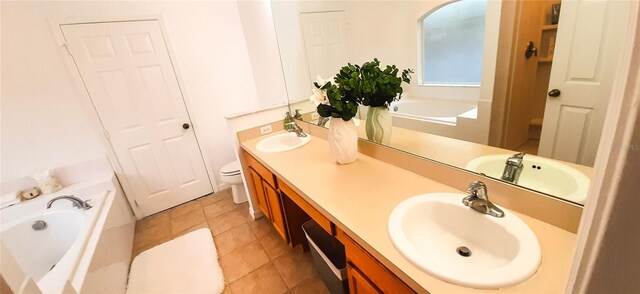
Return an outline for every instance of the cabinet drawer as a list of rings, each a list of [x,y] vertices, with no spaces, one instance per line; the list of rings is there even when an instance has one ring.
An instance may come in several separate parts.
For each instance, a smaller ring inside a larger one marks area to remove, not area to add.
[[[252,168],[268,183],[273,187],[277,188],[273,173],[262,164],[256,159],[247,152],[244,152],[244,156],[245,158],[246,164]]]
[[[370,281],[379,289],[384,293],[393,293],[397,294],[412,293],[416,293],[408,286],[376,259],[367,252],[344,232],[338,228],[336,228],[336,237],[344,245],[348,262],[355,267]]]
[[[333,235],[332,229],[332,225],[331,221],[327,218],[310,204],[291,188],[279,179],[278,178],[278,183],[280,190],[305,212],[325,230],[330,234]]]

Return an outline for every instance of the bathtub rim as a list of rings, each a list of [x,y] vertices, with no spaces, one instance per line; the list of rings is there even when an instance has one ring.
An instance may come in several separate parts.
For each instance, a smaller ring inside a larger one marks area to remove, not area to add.
[[[43,293],[62,293],[68,281],[73,283],[78,272],[79,266],[86,257],[87,247],[89,241],[95,232],[96,225],[100,216],[104,214],[105,203],[110,193],[115,193],[108,191],[104,191],[85,196],[79,196],[80,199],[86,200],[90,200],[93,207],[89,210],[79,212],[86,212],[83,216],[87,222],[70,247],[60,259],[55,268],[47,273],[37,281],[31,277],[24,273],[25,280],[32,279],[34,282]],[[0,234],[23,222],[25,222],[44,214],[50,214],[68,211],[74,211],[78,208],[72,207],[54,207],[47,209],[43,207],[41,210],[35,211],[31,214],[8,221],[2,224],[2,229],[0,229]]]
[[[77,264],[73,276],[70,281],[71,285],[75,289],[77,293],[80,293],[83,286],[96,250],[97,245],[103,232],[103,230],[110,212],[114,204],[116,195],[116,191],[104,191],[104,197],[103,206],[100,212],[96,218],[94,226],[91,234],[87,239],[83,252],[82,257]]]
[[[404,99],[392,102],[389,111],[392,116],[420,121],[440,124],[452,126],[456,126],[460,117],[471,119],[477,119],[478,107],[478,101],[454,100],[437,99],[433,98],[434,99]],[[421,103],[427,103],[433,101],[440,103],[444,103],[465,104],[472,108],[454,116],[422,116],[404,113],[393,110],[392,107],[396,104]],[[468,114],[472,112],[476,114],[474,118]]]
[[[401,118],[421,121],[446,125],[452,126],[456,126],[457,124],[457,117],[430,117],[418,116],[400,113],[392,111],[390,111],[392,117],[396,117]],[[442,119],[445,118],[447,119]]]

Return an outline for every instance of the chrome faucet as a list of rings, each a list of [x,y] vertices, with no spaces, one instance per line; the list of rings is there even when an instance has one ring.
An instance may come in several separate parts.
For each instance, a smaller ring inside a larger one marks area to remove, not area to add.
[[[325,127],[326,123],[331,119],[328,117],[319,117],[317,122],[317,126]]]
[[[520,152],[508,158],[505,163],[505,167],[502,174],[501,179],[505,181],[517,184],[521,173],[523,169],[523,159],[526,153]]]
[[[294,122],[293,122],[290,128],[287,129],[288,132],[294,132],[296,133],[298,137],[307,137],[307,136],[306,132],[305,134],[302,128]]]
[[[291,116],[289,112],[287,112],[285,116],[284,123],[284,129],[288,132],[294,132],[296,133],[298,137],[307,137],[307,135],[302,129],[295,121],[295,119]]]
[[[65,199],[70,201],[73,203],[73,207],[75,207],[79,209],[87,210],[93,207],[88,203],[90,201],[88,200],[85,201],[81,199],[71,195],[62,195],[64,196],[59,196],[54,198],[47,203],[46,208],[46,209],[50,209],[53,203],[57,201],[58,200]]]
[[[463,204],[479,212],[493,216],[499,218],[504,217],[504,212],[499,208],[489,201],[489,199],[486,185],[480,181],[473,181],[469,186],[467,191],[471,194],[462,200]]]

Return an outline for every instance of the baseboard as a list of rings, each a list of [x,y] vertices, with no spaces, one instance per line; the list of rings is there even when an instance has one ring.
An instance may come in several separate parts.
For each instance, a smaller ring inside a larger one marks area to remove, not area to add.
[[[221,183],[220,185],[219,183],[217,188],[218,188],[216,192],[222,191],[225,190],[232,188],[231,187],[229,184],[225,183]]]
[[[258,220],[257,219],[264,216],[264,213],[262,211],[258,210],[257,211],[252,208],[254,207],[250,207],[249,210],[251,216],[254,220]]]

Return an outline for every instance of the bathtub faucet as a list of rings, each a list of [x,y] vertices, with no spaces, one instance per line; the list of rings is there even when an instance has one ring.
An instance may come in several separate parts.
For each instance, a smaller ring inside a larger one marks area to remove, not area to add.
[[[79,209],[87,210],[93,207],[88,203],[89,200],[85,201],[81,199],[71,195],[62,195],[64,196],[59,196],[54,198],[47,203],[46,208],[46,209],[50,209],[53,203],[58,200],[65,199],[70,201],[73,203],[73,207],[75,207]]]

